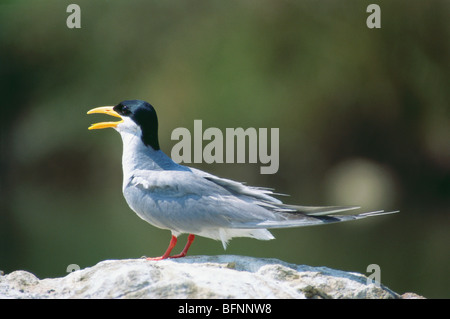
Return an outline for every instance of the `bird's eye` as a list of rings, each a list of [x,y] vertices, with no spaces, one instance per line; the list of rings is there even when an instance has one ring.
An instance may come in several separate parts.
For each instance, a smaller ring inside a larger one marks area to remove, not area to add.
[[[130,114],[130,111],[128,107],[124,105],[123,105],[121,109],[121,111],[123,115],[127,115]]]

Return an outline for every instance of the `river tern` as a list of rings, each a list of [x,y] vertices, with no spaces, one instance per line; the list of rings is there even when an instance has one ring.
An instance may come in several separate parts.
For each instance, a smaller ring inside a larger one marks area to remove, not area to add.
[[[269,240],[274,238],[268,229],[308,226],[340,222],[393,213],[389,212],[379,211],[350,215],[336,215],[334,214],[359,208],[355,206],[334,206],[320,207],[289,205],[276,198],[272,189],[248,186],[243,183],[215,176],[200,170],[176,163],[160,149],[158,135],[158,119],[154,107],[146,101],[138,100],[125,100],[114,106],[97,107],[87,112],[88,114],[101,113],[120,118],[120,121],[93,123],[88,129],[113,128],[120,133],[123,143],[122,167],[123,171],[123,194],[129,206],[139,217],[158,228],[170,230],[172,235],[169,246],[162,256],[148,259],[153,260],[184,257],[192,243],[196,235],[222,241],[225,250],[228,241],[235,237],[249,237],[261,240]],[[176,255],[170,255],[180,234],[188,234],[187,243],[182,252]]]

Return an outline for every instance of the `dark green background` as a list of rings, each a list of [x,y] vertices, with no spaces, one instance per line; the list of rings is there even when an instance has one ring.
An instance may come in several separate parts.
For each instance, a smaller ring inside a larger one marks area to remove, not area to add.
[[[192,165],[223,177],[244,181],[251,185],[272,187],[291,196],[286,199],[289,203],[312,205],[361,205],[367,210],[401,210],[400,214],[338,225],[273,231],[276,240],[265,242],[246,238],[232,240],[224,253],[221,243],[199,237],[190,250],[191,255],[237,254],[260,257],[272,257],[293,263],[323,266],[364,273],[370,263],[381,266],[381,282],[400,293],[411,291],[429,297],[450,298],[450,214],[450,178],[449,1],[248,1],[0,1],[1,181],[0,268],[7,273],[19,269],[31,271],[41,278],[64,276],[68,265],[91,266],[104,259],[158,256],[166,249],[171,233],[153,227],[139,219],[127,206],[121,193],[121,139],[114,130],[88,131],[89,123],[106,120],[104,116],[85,115],[93,107],[116,104],[125,99],[145,99],[154,105],[159,115],[161,147],[168,155],[175,142],[170,140],[171,131],[179,126],[193,130],[193,119],[203,119],[203,127],[280,128],[280,169],[275,175],[259,175],[260,164],[201,164]],[[372,2],[381,6],[382,29],[368,29],[366,8]],[[81,29],[68,29],[66,8],[71,2],[81,6]]]

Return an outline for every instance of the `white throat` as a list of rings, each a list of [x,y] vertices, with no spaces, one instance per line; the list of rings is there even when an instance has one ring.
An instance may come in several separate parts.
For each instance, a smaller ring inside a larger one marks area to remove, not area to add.
[[[134,170],[165,170],[176,169],[181,166],[177,164],[161,150],[155,150],[151,147],[144,144],[142,140],[142,132],[139,126],[134,123],[131,119],[125,117],[123,122],[118,125],[115,129],[120,133],[122,139],[123,145],[122,165],[124,176],[124,184],[130,177],[131,179]]]

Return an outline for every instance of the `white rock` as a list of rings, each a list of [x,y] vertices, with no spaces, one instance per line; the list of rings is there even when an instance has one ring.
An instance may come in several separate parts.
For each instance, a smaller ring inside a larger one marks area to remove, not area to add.
[[[24,271],[16,271],[0,277],[0,298],[169,298],[173,299],[236,298],[249,299],[284,298],[400,298],[401,296],[382,285],[367,284],[367,277],[361,274],[348,272],[322,267],[314,267],[290,264],[274,259],[265,259],[228,255],[220,256],[197,256],[159,261],[148,261],[144,259],[118,260],[109,260],[101,262],[94,266],[73,272],[64,277],[39,280],[35,275]]]

